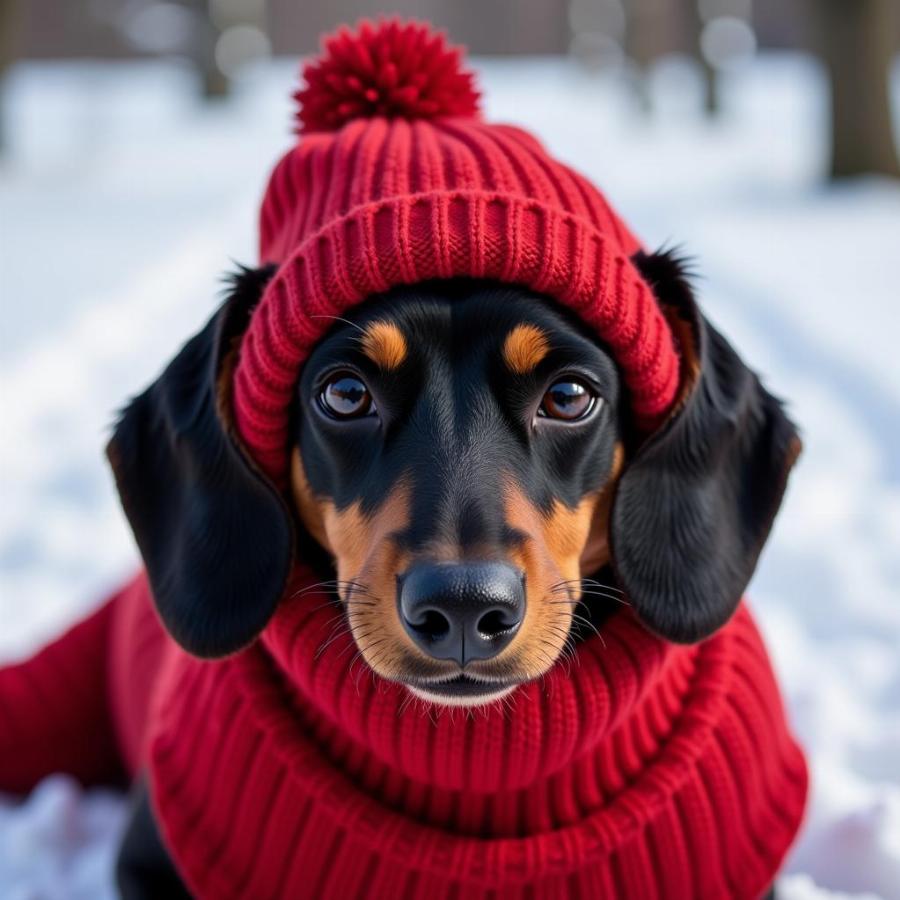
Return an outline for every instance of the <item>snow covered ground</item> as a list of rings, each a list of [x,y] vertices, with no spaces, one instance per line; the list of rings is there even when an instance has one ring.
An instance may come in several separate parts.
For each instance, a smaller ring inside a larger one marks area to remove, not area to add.
[[[482,67],[489,115],[533,127],[557,153],[593,177],[650,245],[675,242],[697,257],[705,309],[789,403],[804,432],[806,450],[750,592],[780,671],[791,717],[812,758],[814,790],[806,828],[788,864],[781,895],[789,900],[853,896],[900,900],[900,376],[897,262],[900,255],[900,185],[874,180],[823,190],[825,93],[820,71],[803,57],[761,58],[725,84],[725,116],[714,125],[698,117],[699,86],[690,68],[671,60],[653,71],[653,92],[658,114],[648,121],[636,113],[621,82],[551,61],[488,62]],[[147,382],[213,309],[228,260],[253,261],[255,208],[268,168],[288,142],[293,66],[274,64],[248,72],[232,101],[202,108],[193,100],[188,74],[174,65],[26,65],[11,72],[7,97],[9,154],[0,164],[0,398],[5,422],[0,450],[0,661],[20,658],[97,603],[135,564],[136,557],[100,452],[115,408]],[[109,791],[84,792],[57,775],[21,803],[0,799],[0,896],[14,900],[112,897],[110,866],[125,801]],[[895,121],[900,122],[900,68],[894,72]]]

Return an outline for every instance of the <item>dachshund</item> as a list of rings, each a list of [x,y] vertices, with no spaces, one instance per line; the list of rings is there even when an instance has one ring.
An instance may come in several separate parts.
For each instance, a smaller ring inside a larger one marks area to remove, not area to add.
[[[178,516],[200,503],[209,526],[247,537],[204,573],[211,595],[228,580],[268,576],[254,560],[259,548],[282,539],[271,519],[288,515],[295,543],[329,580],[362,661],[380,678],[404,685],[416,703],[471,709],[502,701],[524,683],[543,677],[587,633],[629,604],[646,628],[670,641],[691,643],[711,635],[730,618],[757,564],[800,448],[797,430],[777,401],[697,308],[684,262],[674,252],[639,253],[632,259],[662,306],[681,347],[683,382],[676,408],[649,439],[628,424],[627,391],[611,355],[577,318],[558,304],[519,286],[459,278],[402,286],[369,298],[337,320],[306,361],[297,383],[292,417],[289,509],[273,509],[254,494],[259,478],[231,439],[227,393],[235,343],[274,268],[241,271],[219,316],[185,348],[150,391],[129,406],[108,450],[126,510],[153,582],[167,587],[156,599],[164,622],[179,642],[203,656],[218,657],[252,641],[269,615],[250,604],[232,614],[227,632],[200,612],[184,590]],[[185,894],[161,841],[144,784],[139,782],[118,865],[118,883],[126,898]],[[178,456],[152,444],[148,425],[166,419],[171,430],[199,429],[203,452]],[[211,467],[218,489],[198,498],[183,472]],[[214,402],[171,404],[171,397],[191,397],[201,388]]]

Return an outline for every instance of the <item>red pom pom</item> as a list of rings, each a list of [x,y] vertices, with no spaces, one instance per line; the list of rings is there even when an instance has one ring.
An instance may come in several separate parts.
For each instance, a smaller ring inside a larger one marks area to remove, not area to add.
[[[479,93],[475,87],[472,73],[461,67],[461,49],[448,46],[443,34],[434,32],[425,24],[395,20],[374,22],[362,21],[355,33],[344,26],[325,40],[323,56],[305,65],[303,72],[305,85],[293,95],[300,104],[298,115],[300,133],[337,130],[352,119],[380,117],[416,120],[450,116],[478,117],[479,113]]]

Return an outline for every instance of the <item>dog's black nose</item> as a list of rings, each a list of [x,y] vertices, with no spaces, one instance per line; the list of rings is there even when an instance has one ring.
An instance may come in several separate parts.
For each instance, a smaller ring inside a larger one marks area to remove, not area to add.
[[[491,562],[418,564],[409,569],[398,581],[398,604],[401,621],[412,640],[432,658],[452,660],[463,666],[471,660],[488,659],[498,655],[510,642],[524,619],[525,603],[524,574],[509,565]]]

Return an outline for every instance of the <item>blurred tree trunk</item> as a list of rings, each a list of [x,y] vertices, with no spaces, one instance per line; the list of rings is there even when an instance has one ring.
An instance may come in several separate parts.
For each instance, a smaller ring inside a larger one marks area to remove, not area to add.
[[[892,130],[888,79],[891,60],[896,40],[896,0],[820,0],[815,6],[818,12],[821,52],[829,75],[831,94],[831,179],[867,173],[876,173],[900,177],[900,168]]]
[[[649,67],[658,54],[659,7],[662,0],[626,0],[624,6],[626,15],[624,39],[624,50],[633,66],[631,84],[639,109],[646,114],[652,113],[652,99],[647,77]]]
[[[16,47],[19,30],[19,10],[17,0],[0,0],[0,155],[7,149],[6,130],[6,105],[5,101],[6,73],[16,56]]]
[[[721,101],[719,87],[719,79],[717,71],[713,68],[701,53],[696,53],[700,65],[703,82],[703,108],[706,115],[711,118],[717,117],[721,111]]]
[[[211,2],[200,2],[199,7],[200,23],[197,53],[195,64],[202,78],[203,92],[205,99],[215,99],[228,96],[230,87],[229,80],[219,67],[215,57],[215,48],[221,32],[212,14]]]
[[[215,99],[227,97],[230,91],[230,82],[223,72],[217,66],[214,53],[216,39],[219,33],[211,29],[204,37],[203,45],[198,55],[197,64],[202,80],[203,94],[206,99]]]
[[[188,51],[190,63],[200,83],[204,99],[211,100],[228,97],[230,86],[228,77],[221,70],[217,63],[215,53],[216,45],[222,31],[213,15],[213,5],[211,0],[181,0],[182,4],[190,9],[194,19],[194,26]]]
[[[697,0],[687,0],[685,12],[685,16],[690,33],[690,52],[698,63],[703,81],[703,105],[704,113],[711,118],[716,117],[721,110],[718,73],[709,62],[702,51],[701,40],[704,24],[701,17]]]

